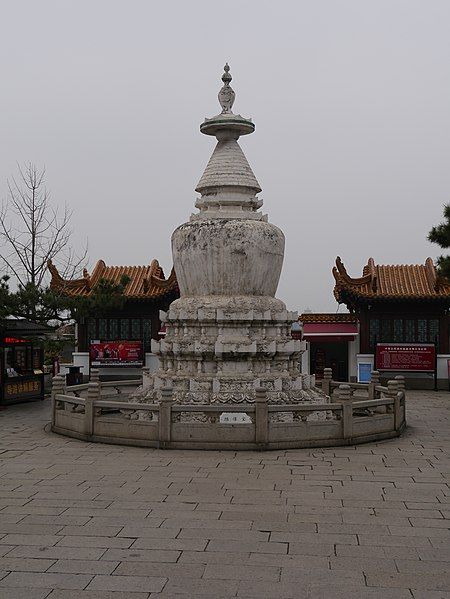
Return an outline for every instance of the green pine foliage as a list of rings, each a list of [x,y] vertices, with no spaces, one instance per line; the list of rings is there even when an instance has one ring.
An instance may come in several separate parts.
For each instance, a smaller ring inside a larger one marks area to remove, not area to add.
[[[428,235],[428,239],[430,242],[438,244],[442,248],[447,250],[450,246],[450,204],[444,205],[444,215],[445,221],[432,228]],[[439,275],[450,280],[450,255],[442,255],[437,258],[436,262]]]
[[[122,277],[118,284],[101,279],[88,297],[71,297],[47,287],[40,287],[31,283],[24,285],[19,285],[17,291],[11,292],[8,285],[8,276],[3,276],[0,280],[0,320],[10,316],[27,319],[37,323],[46,324],[62,323],[88,316],[99,316],[112,310],[121,309],[125,302],[124,290],[130,279],[126,276]]]
[[[127,275],[123,275],[118,283],[113,283],[104,279],[100,279],[90,295],[86,297],[70,297],[66,298],[66,306],[70,313],[72,318],[76,320],[89,316],[94,317],[103,315],[114,310],[119,310],[123,308],[126,300],[124,293],[126,287],[130,280]]]

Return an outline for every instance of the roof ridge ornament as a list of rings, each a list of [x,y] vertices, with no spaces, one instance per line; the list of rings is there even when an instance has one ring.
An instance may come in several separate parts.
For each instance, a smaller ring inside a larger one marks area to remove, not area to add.
[[[230,68],[227,62],[224,67],[224,73],[222,76],[222,80],[224,84],[220,90],[218,94],[218,99],[220,104],[222,108],[222,114],[233,114],[232,109],[235,99],[235,91],[231,88],[230,83],[232,81],[232,77],[230,73],[229,74]]]
[[[437,291],[440,286],[441,280],[438,276],[433,260],[429,256],[425,262],[425,272],[428,283],[431,289]]]

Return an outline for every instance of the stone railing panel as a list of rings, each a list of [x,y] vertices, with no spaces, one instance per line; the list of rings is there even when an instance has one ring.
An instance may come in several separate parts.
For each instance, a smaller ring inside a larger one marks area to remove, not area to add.
[[[384,439],[400,435],[405,426],[405,393],[401,378],[391,381],[385,386],[353,383],[336,385],[334,381],[330,381],[330,389],[337,389],[339,393],[334,403],[274,405],[268,403],[266,389],[257,389],[255,404],[229,404],[181,405],[173,402],[172,389],[164,389],[161,402],[154,404],[120,401],[121,397],[127,398],[126,393],[117,393],[115,387],[124,388],[123,382],[105,383],[94,380],[77,390],[86,397],[79,397],[73,393],[73,388],[66,389],[62,378],[55,377],[52,395],[52,431],[84,440],[164,448],[249,449],[269,449],[342,445]],[[220,415],[235,412],[247,414],[250,421],[243,423],[220,422]],[[356,390],[359,395],[364,388],[367,398],[354,395]],[[113,397],[104,397],[113,391]]]

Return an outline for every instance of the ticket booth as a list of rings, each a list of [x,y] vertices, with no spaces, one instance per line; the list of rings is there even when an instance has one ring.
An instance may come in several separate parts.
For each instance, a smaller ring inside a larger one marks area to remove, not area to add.
[[[39,342],[34,342],[29,339],[2,334],[0,338],[0,404],[4,405],[35,400],[42,400],[44,396],[43,349]]]

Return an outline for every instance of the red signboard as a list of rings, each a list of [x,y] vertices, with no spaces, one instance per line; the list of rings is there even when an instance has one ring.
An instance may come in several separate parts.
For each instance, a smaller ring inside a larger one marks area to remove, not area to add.
[[[43,397],[43,377],[39,376],[34,377],[30,377],[14,378],[14,380],[5,382],[4,391],[4,401],[21,399],[38,398]]]
[[[436,367],[436,352],[434,344],[389,344],[377,344],[376,351],[376,370],[387,371],[434,372]]]
[[[127,341],[122,341],[90,342],[90,356],[91,366],[96,367],[139,367],[143,366],[143,349],[141,341]]]

